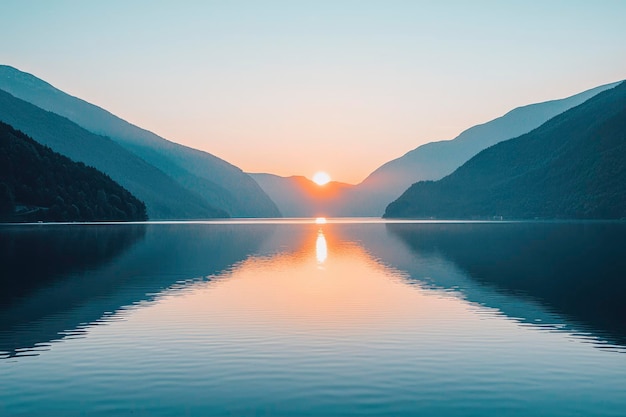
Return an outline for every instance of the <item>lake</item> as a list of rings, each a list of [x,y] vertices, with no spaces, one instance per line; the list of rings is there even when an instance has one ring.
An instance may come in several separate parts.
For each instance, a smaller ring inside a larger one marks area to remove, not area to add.
[[[130,224],[0,225],[0,385],[0,416],[415,416],[624,416],[626,411],[626,223],[582,222],[387,222],[376,220],[309,220],[194,222]]]

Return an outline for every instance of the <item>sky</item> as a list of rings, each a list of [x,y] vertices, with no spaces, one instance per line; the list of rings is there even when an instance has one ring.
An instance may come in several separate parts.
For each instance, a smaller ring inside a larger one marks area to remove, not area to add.
[[[474,1],[339,1],[235,1],[63,1],[2,0],[0,19],[0,62],[33,74],[64,91],[102,107],[128,121],[178,143],[205,150],[249,172],[268,172],[284,176],[304,175],[310,178],[318,170],[327,171],[334,180],[357,184],[379,166],[427,142],[451,139],[470,126],[487,122],[518,106],[569,96],[596,86],[626,78],[626,0]]]

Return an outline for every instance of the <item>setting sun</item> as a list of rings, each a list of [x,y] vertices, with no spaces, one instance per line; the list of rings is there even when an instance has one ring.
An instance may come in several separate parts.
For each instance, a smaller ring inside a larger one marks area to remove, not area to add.
[[[331,179],[328,173],[321,171],[314,173],[312,180],[316,183],[316,184],[321,186],[327,184]]]

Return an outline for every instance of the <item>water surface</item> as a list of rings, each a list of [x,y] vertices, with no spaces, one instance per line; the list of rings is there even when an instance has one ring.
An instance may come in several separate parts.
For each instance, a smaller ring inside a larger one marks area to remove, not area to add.
[[[622,415],[626,407],[626,226],[622,223],[429,223],[329,221],[324,224],[311,221],[267,221],[97,225],[3,226],[0,230],[0,272],[4,291],[0,297],[0,415],[309,415],[313,416],[510,415]]]

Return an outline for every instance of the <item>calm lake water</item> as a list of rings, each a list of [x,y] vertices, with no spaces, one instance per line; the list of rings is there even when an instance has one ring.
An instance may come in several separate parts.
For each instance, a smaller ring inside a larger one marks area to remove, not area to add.
[[[626,223],[435,223],[329,222],[320,225],[310,221],[81,225],[0,226],[0,416],[215,416],[626,416]]]

